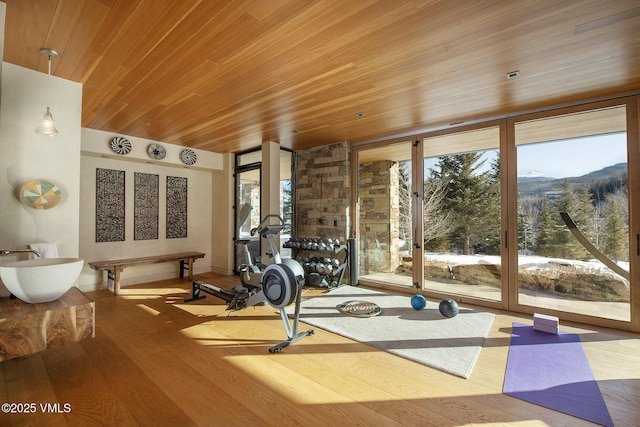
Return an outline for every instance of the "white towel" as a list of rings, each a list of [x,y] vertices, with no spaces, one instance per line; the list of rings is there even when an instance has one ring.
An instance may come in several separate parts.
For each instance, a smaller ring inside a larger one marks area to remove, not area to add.
[[[56,243],[35,243],[33,244],[29,244],[30,248],[39,252],[42,258],[59,258],[58,251]],[[29,259],[38,259],[39,257],[33,253],[29,253]]]

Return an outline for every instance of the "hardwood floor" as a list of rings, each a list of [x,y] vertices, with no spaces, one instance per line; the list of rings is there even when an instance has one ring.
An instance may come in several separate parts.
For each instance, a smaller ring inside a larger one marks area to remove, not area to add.
[[[186,304],[182,300],[190,294],[190,282],[177,279],[125,287],[117,297],[105,290],[86,294],[96,302],[96,338],[0,363],[0,399],[2,403],[35,404],[34,413],[0,414],[0,426],[83,426],[87,425],[154,426],[360,425],[373,426],[458,426],[463,425],[582,426],[590,423],[501,394],[509,343],[511,322],[524,319],[498,313],[470,378],[465,380],[315,328],[315,334],[298,341],[278,354],[270,354],[267,349],[287,337],[276,310],[268,306],[249,308],[227,317],[222,301],[212,297]],[[580,333],[584,348],[616,426],[640,426],[640,336],[562,326],[563,330]],[[237,284],[239,278],[208,274],[197,277],[227,289]],[[324,291],[306,288],[304,297],[312,297]],[[59,413],[49,413],[40,405],[48,405]]]

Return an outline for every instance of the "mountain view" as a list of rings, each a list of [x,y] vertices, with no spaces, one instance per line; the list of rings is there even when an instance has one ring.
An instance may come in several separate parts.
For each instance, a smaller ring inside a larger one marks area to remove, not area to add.
[[[537,181],[549,181],[554,180],[557,178],[549,177],[540,172],[536,171],[531,171],[524,174],[520,175],[519,175],[517,179],[518,183]]]
[[[518,190],[521,196],[540,196],[551,191],[561,191],[565,180],[573,190],[582,190],[585,186],[595,194],[603,195],[616,189],[627,183],[627,163],[619,163],[578,177],[555,178],[536,172],[529,172],[522,175],[518,176]]]

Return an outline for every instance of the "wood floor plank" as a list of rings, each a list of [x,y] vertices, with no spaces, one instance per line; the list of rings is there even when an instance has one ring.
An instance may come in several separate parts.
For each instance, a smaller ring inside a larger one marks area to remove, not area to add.
[[[351,425],[456,426],[460,425],[589,426],[593,424],[507,396],[502,391],[512,323],[531,320],[498,312],[470,378],[462,379],[317,328],[300,323],[300,330],[315,329],[315,334],[295,342],[276,355],[267,350],[287,337],[277,310],[265,305],[227,315],[224,303],[211,296],[191,303],[183,302],[190,294],[190,282],[174,279],[124,287],[120,296],[102,290],[89,294],[96,303],[96,338],[0,364],[0,396],[9,401],[34,398],[44,402],[70,402],[71,414],[0,416],[0,425],[214,425],[237,426],[274,425]],[[640,426],[640,336],[561,325],[580,334],[586,354],[616,426]],[[236,276],[201,275],[215,285],[230,288],[239,282]],[[304,298],[312,298],[326,291],[311,288],[305,289]]]
[[[225,388],[231,390],[232,398],[252,402],[248,410],[255,413],[271,425],[277,424],[279,420],[298,425],[325,425],[333,420],[337,422],[341,421],[334,411],[325,413],[320,417],[299,411],[300,398],[311,392],[330,393],[326,390],[321,391],[303,376],[293,375],[290,370],[279,367],[271,360],[284,355],[269,355],[267,349],[279,340],[268,340],[264,342],[258,338],[248,338],[249,343],[258,342],[256,346],[236,346],[236,338],[223,334],[227,332],[237,334],[237,325],[247,323],[244,321],[225,318],[214,325],[209,324],[198,327],[199,333],[192,331],[191,337],[200,343],[211,340],[214,344],[204,346],[198,343],[190,352],[181,351],[175,356],[180,358],[183,363],[197,369],[202,378],[213,378]],[[296,384],[295,390],[301,389],[306,391],[298,396],[290,396],[291,384]],[[222,345],[218,345],[220,338],[229,338]],[[171,353],[175,349],[167,344],[167,350]],[[220,360],[220,354],[224,355],[224,360]],[[209,356],[218,355],[218,359]],[[279,372],[274,377],[273,372]],[[281,335],[283,331],[276,331]],[[224,331],[221,336],[220,329]],[[225,331],[225,327],[231,328]]]
[[[229,374],[236,370],[242,371],[248,367],[260,377],[261,383],[248,386],[245,394],[256,394],[252,401],[256,403],[252,410],[261,412],[269,423],[275,423],[287,413],[286,407],[290,404],[298,406],[308,400],[316,402],[326,396],[333,401],[340,395],[324,388],[302,375],[297,375],[283,365],[273,364],[274,360],[283,359],[285,354],[269,355],[267,348],[286,338],[281,319],[272,307],[259,307],[244,311],[229,319],[220,305],[209,306],[209,314],[200,314],[201,324],[188,323],[189,335],[199,343],[209,342],[212,351],[223,348],[231,357],[233,367],[222,375]],[[292,418],[291,422],[300,422],[304,425],[322,425],[333,421],[339,423],[353,415],[353,409],[348,413],[343,413],[333,405],[319,418],[307,418],[297,421]],[[362,406],[355,414],[360,420],[373,422],[375,420],[380,421],[381,416]],[[262,401],[273,393],[274,398],[273,405],[282,409],[276,412],[266,407],[261,410]],[[289,396],[290,383],[305,390],[304,394]],[[208,364],[199,370],[204,376],[206,371],[216,368]],[[256,331],[265,338],[257,336],[253,339],[250,334]],[[245,338],[239,342],[235,337],[244,333]],[[261,328],[255,328],[255,321],[259,318]],[[156,309],[162,309],[159,304],[149,304]],[[221,373],[213,373],[215,377],[220,378]],[[267,417],[269,414],[275,415],[276,419]],[[258,345],[246,345],[253,342]],[[242,363],[246,358],[248,363]],[[206,312],[207,307],[202,307]]]
[[[153,332],[141,333],[140,328],[145,329],[144,322],[140,322],[139,313],[122,310],[122,314],[103,326],[99,331],[117,344],[137,366],[182,409],[189,412],[189,416],[199,425],[207,425],[215,421],[223,425],[239,425],[256,421],[255,417],[245,405],[250,402],[234,399],[224,391],[224,386],[219,384],[218,378],[212,381],[202,375],[198,366],[195,368],[184,363],[183,356],[195,352],[204,352],[202,347],[170,329],[164,332]],[[217,363],[220,356],[209,356],[205,354],[199,359],[202,364]],[[169,349],[176,348],[180,353],[177,358]]]
[[[79,426],[93,424],[103,424],[107,420],[118,425],[135,425],[135,420],[131,415],[127,408],[119,398],[116,390],[111,389],[100,372],[93,364],[80,344],[76,343],[67,346],[49,350],[42,353],[42,357],[53,386],[56,391],[57,400],[61,403],[70,405],[71,411],[64,416],[69,426]]]
[[[152,425],[158,420],[162,420],[166,425],[185,426],[197,425],[196,423],[169,398],[163,390],[144,374],[142,370],[112,341],[105,339],[82,343],[87,355],[102,374],[108,387],[113,390],[118,390],[118,398],[126,407],[138,425]]]
[[[467,420],[484,423],[504,419],[506,413],[498,409],[487,410],[484,400],[486,396],[481,389],[471,386],[463,379],[452,380],[451,376],[390,354],[379,354],[366,350],[360,353],[354,352],[339,355],[332,361],[314,352],[306,358],[316,359],[308,364],[325,365],[319,368],[323,373],[314,379],[326,385],[334,384],[335,389],[354,397],[359,402],[392,419],[398,420],[404,425],[448,425],[450,418],[451,408],[456,407],[459,414],[465,413]],[[317,337],[327,334],[322,331],[317,331]],[[460,389],[465,389],[465,393],[460,396]],[[346,385],[344,378],[349,378]],[[324,359],[331,363],[323,363]],[[499,404],[494,408],[502,408]]]
[[[2,363],[3,371],[5,372],[4,379],[8,397],[1,402],[32,405],[29,411],[19,411],[15,413],[3,414],[3,418],[0,418],[0,425],[67,426],[65,415],[47,411],[52,407],[47,404],[65,403],[59,401],[43,361],[41,354],[35,354],[16,360],[9,360]],[[35,403],[35,412],[31,409]]]

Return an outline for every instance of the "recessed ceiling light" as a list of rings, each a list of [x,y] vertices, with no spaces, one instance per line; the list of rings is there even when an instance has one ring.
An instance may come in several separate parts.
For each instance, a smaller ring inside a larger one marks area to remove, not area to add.
[[[510,72],[506,74],[507,79],[512,79],[520,76],[520,72],[519,70],[515,70],[515,71]]]
[[[359,117],[364,117],[365,115],[365,113],[363,112],[360,112],[356,113],[356,116]]]

